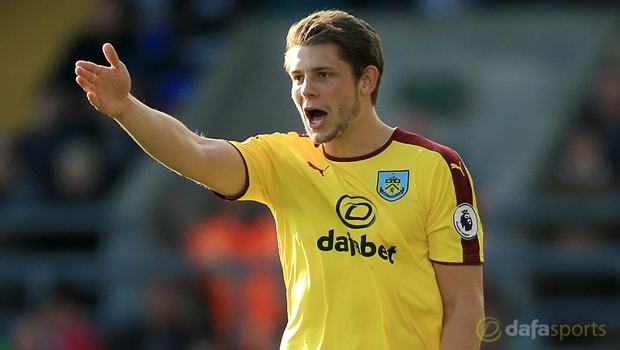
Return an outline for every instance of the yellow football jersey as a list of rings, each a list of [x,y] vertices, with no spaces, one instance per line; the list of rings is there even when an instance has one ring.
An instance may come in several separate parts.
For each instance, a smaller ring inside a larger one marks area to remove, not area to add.
[[[479,264],[483,262],[482,226],[479,219],[472,181],[464,164],[455,151],[420,136],[397,128],[390,139],[383,147],[368,155],[354,158],[335,158],[325,153],[321,145],[315,145],[307,136],[296,133],[259,135],[240,142],[231,142],[243,156],[247,167],[248,181],[246,190],[238,199],[255,201],[266,204],[273,213],[277,228],[278,245],[286,289],[288,321],[281,343],[282,350],[321,349],[355,350],[408,349],[439,349],[443,310],[432,262]]]

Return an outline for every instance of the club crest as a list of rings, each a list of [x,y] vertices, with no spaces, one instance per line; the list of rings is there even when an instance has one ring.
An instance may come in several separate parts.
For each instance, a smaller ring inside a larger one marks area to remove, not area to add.
[[[395,201],[401,198],[408,192],[409,173],[408,169],[401,171],[378,171],[377,191],[380,196],[386,200],[391,201]]]

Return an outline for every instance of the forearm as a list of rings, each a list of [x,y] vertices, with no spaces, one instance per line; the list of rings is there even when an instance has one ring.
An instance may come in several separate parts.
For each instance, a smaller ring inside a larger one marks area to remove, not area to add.
[[[200,152],[200,142],[205,139],[192,132],[177,119],[167,114],[149,107],[130,95],[124,112],[114,118],[145,152],[165,166],[186,177],[196,178],[195,170],[197,167],[196,154]]]
[[[104,55],[111,66],[107,67],[87,61],[77,61],[75,70],[77,82],[86,93],[87,98],[93,107],[115,119],[143,149],[148,154],[167,167],[184,176],[199,182],[223,195],[232,196],[238,195],[243,189],[246,183],[245,164],[241,156],[233,146],[226,141],[202,137],[191,131],[178,120],[171,116],[151,108],[141,102],[131,95],[131,80],[125,65],[121,62],[116,52],[111,44],[107,43],[103,46]]]
[[[479,350],[481,341],[476,332],[477,324],[484,318],[483,301],[479,298],[472,298],[471,303],[462,304],[457,306],[452,310],[448,310],[444,315],[443,328],[441,336],[441,350]]]

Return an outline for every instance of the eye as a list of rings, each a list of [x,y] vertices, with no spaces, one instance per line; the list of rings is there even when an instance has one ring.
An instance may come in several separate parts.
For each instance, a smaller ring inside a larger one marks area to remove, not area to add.
[[[326,72],[322,71],[324,72],[319,72],[318,75],[319,78],[326,78],[330,77],[330,73]]]
[[[304,76],[300,74],[294,74],[296,75],[292,75],[292,77],[291,77],[294,82],[299,82],[299,83],[303,82],[304,78]]]

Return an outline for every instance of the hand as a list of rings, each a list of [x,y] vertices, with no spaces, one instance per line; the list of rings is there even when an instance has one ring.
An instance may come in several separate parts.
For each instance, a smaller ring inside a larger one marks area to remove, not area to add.
[[[126,67],[120,60],[117,53],[111,44],[105,43],[102,48],[104,55],[110,66],[106,67],[87,61],[77,61],[75,69],[76,81],[86,93],[89,102],[99,111],[114,117],[120,116],[123,112],[127,104],[131,85],[131,81],[129,73]]]

